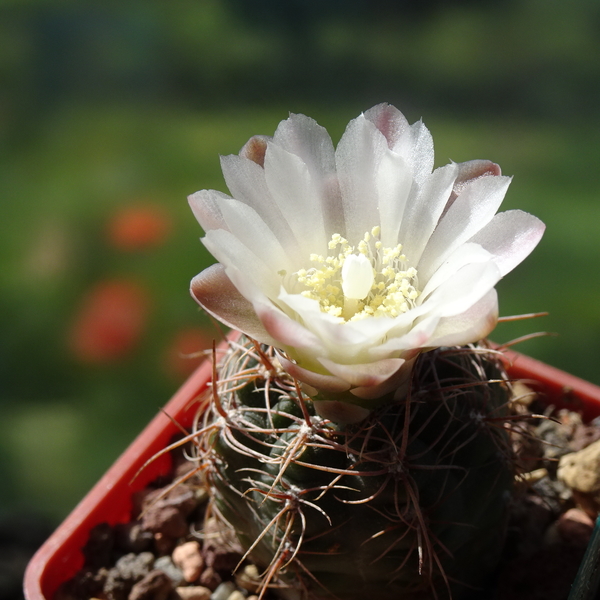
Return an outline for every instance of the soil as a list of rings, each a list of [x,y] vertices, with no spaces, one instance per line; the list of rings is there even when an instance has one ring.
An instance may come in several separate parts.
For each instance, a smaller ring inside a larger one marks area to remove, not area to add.
[[[167,480],[158,481],[135,496],[131,523],[112,527],[103,523],[94,529],[84,550],[85,566],[73,579],[62,585],[54,600],[254,600],[258,592],[258,573],[255,566],[242,560],[242,552],[233,536],[220,531],[207,509],[208,494],[200,481],[196,477],[175,487]],[[560,457],[585,448],[600,438],[600,423],[583,424],[577,413],[545,409],[545,418],[519,424],[522,431],[516,439],[528,475],[520,480],[513,505],[501,565],[486,589],[475,594],[476,600],[566,600],[592,532],[598,508],[591,495],[572,490],[556,477]],[[183,477],[195,466],[181,455],[174,457],[173,481]],[[535,413],[538,408],[534,402],[526,410]],[[270,591],[262,597],[273,600],[274,594]]]

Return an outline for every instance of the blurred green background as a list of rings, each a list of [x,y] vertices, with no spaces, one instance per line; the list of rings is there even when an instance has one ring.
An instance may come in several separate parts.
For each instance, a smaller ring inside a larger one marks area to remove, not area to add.
[[[600,5],[594,0],[479,0],[118,0],[4,0],[0,6],[0,190],[3,230],[0,240],[0,526],[29,508],[49,528],[60,521],[167,400],[197,361],[179,356],[206,347],[215,330],[188,295],[188,280],[211,261],[198,240],[201,232],[186,204],[186,195],[204,187],[225,190],[217,155],[236,152],[253,133],[271,134],[288,112],[301,112],[316,118],[338,140],[348,120],[380,101],[394,103],[412,122],[422,117],[434,136],[438,165],[476,158],[491,158],[514,178],[504,208],[520,208],[538,215],[549,227],[535,254],[499,285],[502,315],[549,310],[549,317],[500,325],[492,337],[501,342],[540,330],[559,334],[523,342],[518,349],[599,384],[600,319],[598,266],[600,127]]]

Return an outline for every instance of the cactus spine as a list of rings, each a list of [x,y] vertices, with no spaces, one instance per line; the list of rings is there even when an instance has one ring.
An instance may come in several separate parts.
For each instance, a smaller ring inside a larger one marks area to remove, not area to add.
[[[359,424],[340,425],[318,416],[297,382],[279,368],[275,350],[244,339],[233,344],[219,365],[208,409],[204,412],[197,433],[198,457],[211,488],[212,508],[226,527],[233,527],[249,558],[263,570],[263,591],[271,587],[286,598],[393,599],[458,598],[478,586],[499,557],[515,468],[509,433],[504,423],[509,412],[510,388],[496,355],[484,346],[441,348],[421,355],[414,368],[411,386],[405,400],[384,403]]]

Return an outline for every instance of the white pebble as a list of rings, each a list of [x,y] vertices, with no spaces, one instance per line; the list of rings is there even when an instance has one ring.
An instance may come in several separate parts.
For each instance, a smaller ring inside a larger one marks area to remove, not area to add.
[[[185,587],[178,587],[175,589],[181,600],[210,600],[212,592],[209,588],[202,586],[187,586]]]
[[[211,595],[210,600],[228,600],[229,596],[237,589],[234,583],[230,581],[227,581],[220,584]]]

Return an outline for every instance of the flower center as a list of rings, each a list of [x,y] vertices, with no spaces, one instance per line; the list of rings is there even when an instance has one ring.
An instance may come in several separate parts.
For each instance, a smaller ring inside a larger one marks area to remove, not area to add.
[[[383,247],[379,238],[381,229],[377,226],[365,234],[357,246],[353,246],[339,234],[334,234],[328,244],[331,253],[327,256],[312,254],[309,259],[314,266],[300,270],[294,274],[295,279],[304,288],[301,295],[319,301],[321,310],[337,317],[342,321],[351,321],[373,316],[395,317],[413,308],[419,295],[417,287],[417,271],[412,267],[406,268],[406,257],[402,252],[402,244],[392,248]]]

